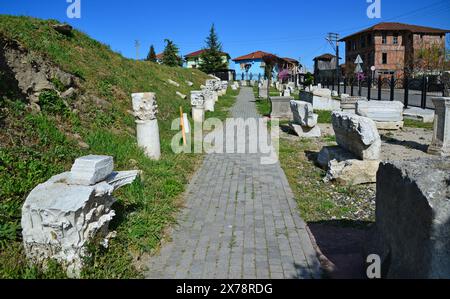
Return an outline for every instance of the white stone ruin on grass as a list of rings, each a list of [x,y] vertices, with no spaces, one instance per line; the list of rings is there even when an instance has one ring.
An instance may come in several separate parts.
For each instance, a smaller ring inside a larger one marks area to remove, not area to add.
[[[324,181],[336,181],[342,184],[353,185],[372,183],[376,182],[376,175],[380,164],[381,148],[381,139],[374,121],[368,118],[359,116],[353,113],[339,112],[332,113],[332,121],[338,147],[324,147],[320,153],[318,159],[318,163],[323,167],[328,169],[327,175]]]
[[[114,172],[113,158],[108,156],[91,156],[78,158],[73,165],[71,171],[54,176],[46,182],[37,186],[28,196],[22,209],[22,219],[23,239],[26,256],[32,263],[45,265],[47,260],[53,259],[60,263],[67,271],[68,277],[79,277],[83,264],[83,259],[88,256],[87,245],[94,240],[100,240],[103,246],[107,247],[110,239],[115,236],[115,232],[109,232],[109,224],[116,214],[112,207],[116,200],[112,195],[118,188],[132,183],[139,174],[139,171]]]
[[[404,124],[403,114],[403,110],[404,106],[402,102],[398,101],[357,101],[356,106],[356,113],[361,116],[369,118],[373,120],[377,126],[378,130],[397,130],[403,128]]]
[[[158,112],[158,108],[156,100],[156,93],[146,92],[148,93],[136,93],[132,94],[132,101],[134,114],[136,118],[137,130],[137,136],[138,146],[144,149],[146,155],[153,160],[159,160],[161,156],[159,127],[156,116]]]
[[[321,131],[318,125],[318,115],[314,113],[313,109],[312,104],[306,102],[298,101],[290,101],[290,104],[293,115],[293,121],[290,125],[292,129],[296,132],[299,137],[304,138],[316,138],[321,137]]]
[[[192,113],[192,117],[194,121],[194,122],[203,123],[205,119],[205,106],[204,108],[205,102],[205,97],[203,91],[191,91],[191,97]]]
[[[443,156],[444,157],[450,157],[450,97],[442,97],[440,98],[433,98],[433,101],[436,111],[434,126],[433,140],[430,146],[428,151],[430,154]]]

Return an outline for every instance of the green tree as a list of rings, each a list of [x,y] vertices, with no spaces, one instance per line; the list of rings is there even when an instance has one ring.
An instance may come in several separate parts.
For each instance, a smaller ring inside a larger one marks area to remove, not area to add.
[[[179,49],[171,40],[167,39],[165,39],[166,46],[164,50],[162,60],[162,64],[173,67],[182,66],[183,62],[182,58],[179,55]]]
[[[223,57],[224,53],[222,51],[222,45],[219,41],[215,28],[214,23],[211,27],[209,35],[206,40],[206,44],[205,51],[200,55],[201,61],[199,67],[200,70],[206,73],[211,73],[219,70],[226,69],[228,66],[226,62],[224,62]]]
[[[157,60],[156,53],[153,45],[151,45],[149,52],[147,56],[147,61],[156,62]]]

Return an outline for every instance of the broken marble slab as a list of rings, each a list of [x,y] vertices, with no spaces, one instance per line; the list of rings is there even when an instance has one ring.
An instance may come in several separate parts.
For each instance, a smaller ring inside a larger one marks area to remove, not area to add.
[[[49,259],[53,259],[60,263],[66,270],[69,277],[79,277],[85,258],[89,256],[88,245],[97,238],[101,244],[107,245],[109,238],[115,236],[114,232],[109,232],[109,224],[115,215],[112,206],[116,200],[111,194],[119,188],[132,183],[141,171],[110,172],[107,177],[93,185],[71,184],[73,171],[54,176],[44,183],[39,185],[29,193],[22,209],[22,218],[21,222],[23,239],[26,256],[32,263],[40,265],[45,264]],[[90,156],[76,159],[83,162],[83,169],[97,169],[98,161]],[[109,159],[98,156],[103,161],[111,161],[113,157]],[[91,167],[85,164],[91,161]],[[73,167],[74,171],[77,172],[77,167]],[[101,174],[103,178],[106,171]]]
[[[399,122],[403,121],[403,112],[404,104],[399,101],[358,101],[356,104],[356,113],[361,116],[369,118],[377,122]]]
[[[107,156],[90,155],[76,159],[72,167],[68,181],[71,184],[78,185],[82,185],[89,186],[94,185],[103,180],[107,178],[112,172],[114,168],[113,157]]]
[[[340,146],[356,155],[359,159],[366,160],[380,160],[381,150],[381,139],[375,122],[369,118],[346,112],[332,112],[332,122],[336,137],[336,141]]]
[[[177,90],[176,95],[177,95],[182,99],[186,99],[187,97],[187,96],[178,91]]]

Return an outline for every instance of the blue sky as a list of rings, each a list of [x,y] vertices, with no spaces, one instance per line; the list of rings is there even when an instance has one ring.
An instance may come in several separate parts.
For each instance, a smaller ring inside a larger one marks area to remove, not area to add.
[[[109,0],[81,0],[81,19],[69,19],[66,14],[67,4],[66,0],[0,0],[0,14],[24,15],[47,19],[51,18],[68,23],[98,40],[109,45],[115,50],[128,57],[136,57],[135,40],[139,40],[141,44],[140,57],[146,56],[150,45],[154,43],[157,53],[163,50],[165,38],[171,38],[179,47],[183,55],[202,48],[210,26],[214,22],[224,48],[233,58],[258,50],[270,52],[285,57],[299,58],[305,66],[312,67],[312,57],[333,51],[324,38],[328,32],[337,32],[344,36],[382,21],[402,22],[439,28],[450,29],[450,0],[381,0],[382,8],[382,19],[368,19],[366,12],[368,5],[367,0],[316,0],[250,1],[242,0],[212,1],[203,0],[177,1],[129,0],[125,1]]]

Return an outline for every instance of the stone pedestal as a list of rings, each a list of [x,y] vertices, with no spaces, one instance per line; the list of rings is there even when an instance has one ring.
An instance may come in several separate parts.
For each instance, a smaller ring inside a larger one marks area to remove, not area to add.
[[[136,121],[137,129],[137,134],[138,146],[144,149],[145,152],[148,157],[154,160],[159,160],[161,156],[160,145],[159,127],[156,119],[154,120],[144,121],[138,120]]]
[[[109,239],[115,237],[115,232],[109,232],[109,224],[116,214],[112,207],[116,200],[112,195],[115,190],[134,181],[139,174],[140,171],[113,172],[113,158],[106,156],[87,156],[77,160],[73,166],[71,172],[62,173],[53,177],[45,183],[39,185],[31,191],[26,200],[22,209],[22,217],[21,222],[24,247],[27,258],[34,264],[45,264],[47,260],[54,259],[64,267],[69,277],[79,277],[85,258],[89,256],[88,245],[98,239],[104,247],[108,246]]]
[[[137,129],[137,139],[139,147],[143,148],[148,157],[155,160],[159,160],[161,155],[159,128],[156,116],[158,112],[158,107],[156,103],[156,95],[153,93],[136,93],[132,95],[134,113],[137,119],[136,121]]]
[[[192,110],[192,117],[194,122],[203,123],[205,119],[205,111],[204,107],[193,107]]]
[[[446,157],[450,157],[450,97],[433,98],[433,102],[435,107],[435,117],[433,139],[432,143],[429,148],[428,152],[434,155],[438,155]]]
[[[295,98],[291,97],[270,97],[270,99],[272,106],[271,118],[275,118],[286,119],[290,120],[293,119],[293,115],[291,110],[290,103]]]

